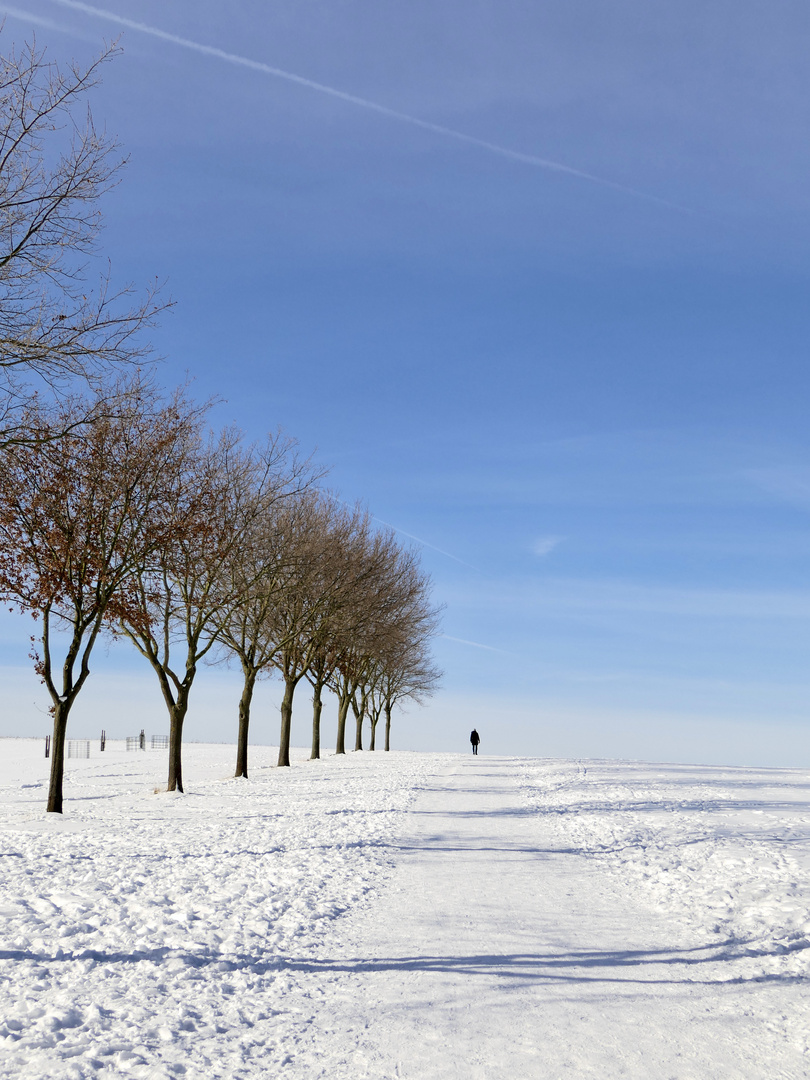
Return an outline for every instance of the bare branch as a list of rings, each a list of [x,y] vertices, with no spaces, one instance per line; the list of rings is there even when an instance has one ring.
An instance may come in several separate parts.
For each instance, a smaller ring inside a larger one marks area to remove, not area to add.
[[[98,83],[102,66],[119,53],[116,43],[105,46],[99,57],[85,68],[73,62],[61,69],[31,42],[0,57],[0,423],[0,446],[23,439],[19,418],[34,385],[61,392],[73,380],[99,378],[113,365],[145,361],[151,351],[142,334],[168,304],[160,300],[157,283],[133,303],[133,287],[113,288],[109,268],[99,273],[96,285],[91,280],[88,261],[97,255],[102,221],[98,200],[117,182],[125,161],[115,140],[96,128],[86,102],[87,92]]]

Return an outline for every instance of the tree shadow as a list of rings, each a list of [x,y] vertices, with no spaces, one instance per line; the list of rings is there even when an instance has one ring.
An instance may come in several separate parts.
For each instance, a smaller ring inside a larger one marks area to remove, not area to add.
[[[565,952],[478,953],[466,955],[415,955],[339,958],[296,958],[261,955],[183,952],[167,946],[152,950],[108,951],[87,949],[53,955],[22,949],[0,949],[0,960],[23,961],[51,964],[92,961],[99,964],[162,964],[179,960],[188,967],[221,972],[245,970],[260,976],[285,973],[369,975],[406,972],[492,978],[514,982],[632,985],[644,986],[689,985],[722,986],[745,983],[789,985],[810,983],[810,976],[775,972],[734,975],[733,970],[700,978],[699,965],[733,963],[748,958],[765,958],[768,954],[746,952],[748,942],[732,939],[721,942],[687,948],[638,950],[577,950]]]

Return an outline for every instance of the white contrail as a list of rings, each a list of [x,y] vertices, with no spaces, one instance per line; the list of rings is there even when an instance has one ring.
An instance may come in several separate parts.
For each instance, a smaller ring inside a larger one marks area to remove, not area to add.
[[[7,15],[20,20],[28,22],[34,25],[64,33],[72,33],[69,29],[63,25],[44,17],[38,16],[8,5],[0,4],[0,14]]]
[[[413,540],[422,546],[429,548],[458,563],[466,567],[474,570],[478,573],[483,573],[480,569],[468,563],[454,555],[392,524],[387,522],[372,514],[370,514],[371,519],[401,535]],[[348,508],[352,509],[353,505],[338,497],[337,501]]]
[[[511,149],[402,112],[259,61],[200,43],[77,0],[51,0],[59,5],[110,21],[118,25],[215,58],[296,84],[381,115],[490,152],[521,163],[571,176],[682,212],[693,213],[687,209],[662,198],[554,161]]]
[[[453,560],[466,567],[481,573],[480,569],[468,563],[454,555],[416,536],[373,515],[370,516],[379,523],[412,540]]]
[[[508,655],[518,655],[507,651],[491,646],[466,639],[462,639],[446,634],[439,634],[440,637],[447,640],[471,646],[488,651]]]

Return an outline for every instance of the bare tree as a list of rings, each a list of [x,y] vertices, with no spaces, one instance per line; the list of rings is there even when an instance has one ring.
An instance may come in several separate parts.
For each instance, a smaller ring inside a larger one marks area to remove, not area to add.
[[[34,651],[36,668],[52,700],[53,744],[47,811],[61,812],[65,738],[70,711],[88,677],[90,654],[103,628],[124,618],[136,622],[139,616],[129,584],[133,568],[149,559],[154,550],[165,545],[174,525],[173,484],[178,454],[188,431],[189,418],[177,400],[162,404],[153,390],[136,380],[104,392],[116,406],[91,424],[75,427],[75,418],[94,410],[85,400],[63,399],[56,407],[30,409],[24,420],[35,441],[7,448],[0,476],[0,593],[41,620],[41,639]],[[55,431],[71,433],[54,439]]]
[[[400,553],[393,531],[374,529],[370,515],[366,512],[353,535],[348,550],[353,568],[351,598],[340,621],[328,684],[338,698],[338,713],[336,754],[345,754],[345,731],[349,708],[353,710],[355,717],[355,749],[362,749],[362,725],[366,710],[370,674],[383,650],[392,624],[391,620],[398,604],[397,579],[399,575],[398,561]]]
[[[433,695],[438,687],[442,674],[429,655],[427,635],[410,642],[402,651],[398,658],[389,660],[383,672],[375,694],[376,701],[385,713],[385,751],[389,751],[393,708],[409,699],[423,705],[425,699]]]
[[[414,566],[412,581],[413,587],[397,627],[397,633],[392,637],[379,682],[378,691],[385,715],[385,751],[389,751],[393,708],[409,700],[421,705],[436,692],[443,674],[432,658],[430,645],[433,637],[438,633],[442,608],[431,603],[429,577]]]
[[[149,662],[157,676],[170,719],[168,791],[183,790],[182,763],[182,736],[191,690],[200,664],[213,648],[237,598],[239,589],[229,570],[229,560],[261,510],[261,501],[268,490],[275,490],[277,464],[286,452],[286,443],[271,440],[264,456],[242,448],[239,433],[230,429],[204,440],[198,430],[195,446],[191,446],[177,479],[175,515],[181,526],[158,553],[138,567],[133,586],[137,610],[136,619],[121,619],[120,629]]]
[[[373,560],[369,557],[374,547],[372,521],[368,511],[359,505],[349,509],[345,504],[335,502],[331,532],[332,549],[329,564],[330,586],[311,633],[315,639],[314,654],[306,675],[313,688],[313,704],[311,760],[320,758],[320,728],[323,690],[335,682],[339,670],[347,665],[369,624],[369,609],[366,601],[368,580],[376,572]],[[344,731],[348,705],[350,693],[339,698],[339,730]]]
[[[420,610],[429,613],[421,617],[424,630],[435,614],[429,605],[429,580],[419,571],[416,553],[400,548],[392,531],[374,529],[370,515],[361,507],[350,508],[328,494],[307,488],[273,509],[269,518],[256,520],[257,527],[235,550],[235,590],[239,595],[219,633],[220,640],[239,657],[245,679],[240,707],[240,734],[237,758],[237,775],[246,775],[249,708],[257,676],[275,667],[284,681],[278,765],[289,766],[293,702],[297,686],[306,677],[313,687],[312,760],[320,757],[320,724],[323,688],[327,686],[338,695],[338,753],[345,753],[345,724],[350,707],[356,716],[355,749],[362,749],[362,725],[370,700],[389,662],[398,659],[404,642],[412,647]],[[377,720],[383,706],[377,696]]]
[[[344,605],[353,585],[346,553],[356,517],[327,493],[308,492],[291,509],[287,528],[289,551],[294,554],[290,574],[273,607],[270,632],[280,644],[276,664],[285,686],[281,707],[281,727],[278,765],[288,767],[294,692],[303,677],[322,666],[329,654],[330,636],[335,631],[335,614]],[[315,710],[320,717],[320,685],[316,690]]]
[[[257,507],[237,545],[232,546],[225,561],[224,570],[228,579],[227,591],[232,598],[227,617],[218,627],[218,639],[230,655],[238,657],[244,680],[239,705],[237,752],[235,776],[248,778],[248,744],[251,704],[257,679],[269,672],[277,660],[282,643],[276,637],[277,625],[273,618],[276,603],[296,571],[298,557],[291,535],[291,522],[295,516],[295,499],[310,489],[323,472],[312,469],[311,461],[298,459],[295,441],[275,435],[262,453],[265,463],[271,466],[269,474],[263,472],[261,476],[262,489],[256,492]]]
[[[376,748],[376,727],[382,707],[386,714],[386,750],[390,749],[391,710],[394,703],[408,697],[419,702],[434,691],[441,674],[430,659],[430,641],[438,631],[441,608],[433,604],[431,597],[432,583],[430,578],[421,568],[418,554],[414,549],[402,547],[389,535],[387,552],[388,562],[385,574],[379,626],[374,635],[375,646],[366,666],[364,677],[367,683],[365,698],[366,710],[371,715],[372,749]]]
[[[390,749],[391,710],[395,704],[409,698],[420,702],[438,686],[440,673],[430,659],[429,643],[437,631],[441,609],[431,604],[431,578],[421,570],[417,551],[399,546],[392,532],[384,532],[381,538],[382,565],[375,579],[375,593],[369,604],[373,619],[363,645],[359,645],[352,660],[351,671],[352,688],[350,698],[356,721],[355,750],[362,750],[362,726],[367,715],[371,721],[371,749],[376,749],[376,728],[382,710],[386,715],[386,749]]]
[[[228,616],[218,630],[219,642],[238,659],[243,673],[243,684],[239,704],[235,777],[248,777],[248,750],[252,700],[257,679],[272,669],[278,653],[279,644],[269,632],[270,614],[278,592],[283,586],[288,570],[278,514],[272,513],[259,516],[240,544],[234,547],[228,560],[233,589],[234,601]]]
[[[98,58],[87,66],[72,63],[60,69],[31,41],[0,56],[0,446],[33,437],[24,427],[22,412],[35,382],[55,389],[76,378],[92,379],[109,370],[109,365],[142,359],[150,350],[139,334],[160,309],[155,288],[133,305],[130,288],[113,289],[108,269],[100,273],[95,287],[88,279],[88,259],[97,253],[102,220],[98,200],[116,182],[124,161],[115,141],[96,129],[87,105],[87,94],[98,82],[101,66],[118,52],[114,44],[105,47]],[[72,424],[85,422],[88,417],[71,416]]]

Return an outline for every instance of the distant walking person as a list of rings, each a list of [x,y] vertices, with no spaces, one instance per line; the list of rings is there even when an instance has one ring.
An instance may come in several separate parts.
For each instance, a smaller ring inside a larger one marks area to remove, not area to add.
[[[480,737],[476,729],[473,729],[470,736],[470,741],[472,745],[472,750],[474,755],[478,755],[478,746],[480,742]]]

